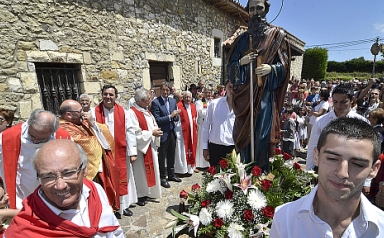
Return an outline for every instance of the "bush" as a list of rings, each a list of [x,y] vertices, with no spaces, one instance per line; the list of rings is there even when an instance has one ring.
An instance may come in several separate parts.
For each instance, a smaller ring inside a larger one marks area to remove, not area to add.
[[[328,51],[327,50],[323,48],[315,47],[316,48],[307,49],[304,54],[303,60],[302,75],[301,73],[302,78],[313,78],[316,80],[322,79],[325,77],[327,66],[328,55]]]

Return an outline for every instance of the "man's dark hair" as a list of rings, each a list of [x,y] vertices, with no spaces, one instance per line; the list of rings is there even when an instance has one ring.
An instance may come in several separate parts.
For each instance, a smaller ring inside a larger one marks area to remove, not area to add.
[[[354,96],[353,86],[349,84],[339,84],[333,89],[332,94],[340,94],[347,95],[351,102]]]
[[[294,111],[292,107],[287,107],[287,110],[286,108],[285,113],[290,114],[292,114]]]
[[[265,7],[265,14],[268,14],[270,7],[270,2],[267,0],[264,1]],[[246,11],[249,12],[249,1],[251,0],[248,0],[247,3],[247,4],[245,8]]]
[[[163,82],[161,86],[161,90],[162,88],[163,90],[164,86],[168,88],[170,91],[172,88],[169,82]]]
[[[329,91],[325,89],[323,90],[321,90],[319,96],[322,97],[323,97],[323,101],[327,101],[330,95]]]
[[[102,89],[102,94],[106,89],[113,88],[117,97],[118,94],[118,91],[115,86],[111,85],[104,85]]]
[[[373,154],[372,152],[373,160],[373,164],[375,163],[381,153],[381,142],[380,138],[378,134],[371,125],[361,119],[348,117],[340,117],[335,120],[331,121],[322,131],[317,144],[317,149],[319,152],[324,145],[325,145],[328,135],[333,134],[341,137],[345,137],[348,139],[363,140],[367,140],[371,142],[373,146]]]

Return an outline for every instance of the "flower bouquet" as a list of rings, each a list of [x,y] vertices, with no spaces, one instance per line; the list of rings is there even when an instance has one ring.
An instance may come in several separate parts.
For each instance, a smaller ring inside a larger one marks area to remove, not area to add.
[[[293,201],[309,193],[312,188],[312,183],[316,181],[316,176],[312,173],[308,173],[302,170],[300,164],[293,162],[291,157],[287,154],[282,154],[280,150],[276,149],[275,155],[270,161],[271,170],[269,174],[264,174],[258,166],[254,166],[250,164],[244,164],[240,162],[240,157],[234,151],[225,158],[220,161],[218,167],[211,167],[203,174],[202,185],[196,184],[192,186],[192,190],[189,194],[183,190],[180,194],[181,201],[188,201],[189,207],[187,212],[177,212],[172,209],[171,213],[179,219],[169,224],[169,226],[173,226],[173,236],[185,228],[189,227],[189,231],[193,230],[194,236],[197,237],[206,234],[213,234],[217,238],[265,237],[269,237],[269,232],[276,207],[287,202]]]

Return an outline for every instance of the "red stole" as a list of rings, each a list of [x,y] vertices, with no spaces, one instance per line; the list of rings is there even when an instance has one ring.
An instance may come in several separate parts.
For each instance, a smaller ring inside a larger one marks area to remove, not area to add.
[[[68,220],[62,218],[53,213],[42,200],[38,194],[40,186],[30,195],[23,201],[23,208],[12,220],[11,224],[5,232],[5,237],[32,237],[36,238],[51,237],[91,237],[98,233],[105,233],[114,231],[120,227],[118,226],[108,226],[100,228],[99,223],[101,215],[103,209],[97,189],[91,180],[84,179],[83,182],[90,190],[88,201],[88,207],[90,222],[90,227],[79,226]]]
[[[190,103],[191,114],[192,118],[192,122],[189,121],[189,118],[187,110],[182,101],[181,101],[177,104],[177,108],[181,110],[180,115],[184,144],[187,164],[194,165],[195,165],[196,150],[197,144],[197,125],[196,121],[197,113],[196,106],[192,103]],[[191,122],[193,130],[191,132]],[[192,135],[193,137],[193,142],[192,139]]]
[[[152,187],[152,186],[156,185],[156,181],[155,177],[153,161],[151,144],[149,144],[148,148],[145,154],[144,155],[144,163],[148,187]],[[148,125],[143,112],[139,111],[135,106],[130,107],[134,112],[135,113],[139,123],[140,128],[143,130],[148,130]],[[152,114],[149,112],[148,110],[149,114]]]
[[[6,130],[2,134],[2,139],[3,159],[4,163],[3,165],[4,171],[5,183],[10,203],[10,208],[16,209],[16,178],[18,162],[21,146],[21,138],[22,124],[24,123],[20,123]],[[56,131],[56,139],[70,139],[71,137],[69,133],[61,128]]]
[[[120,196],[128,194],[128,181],[126,159],[126,138],[125,113],[123,108],[115,102],[114,107],[114,130],[115,152],[115,160],[120,170]],[[100,123],[105,124],[105,119],[103,103],[101,103],[95,107],[95,111],[96,121]]]

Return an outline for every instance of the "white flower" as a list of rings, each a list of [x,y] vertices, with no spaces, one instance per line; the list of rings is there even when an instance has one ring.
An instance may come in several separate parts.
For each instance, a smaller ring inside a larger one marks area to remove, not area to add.
[[[221,172],[221,173],[215,175],[213,176],[222,180],[220,181],[223,181],[226,185],[229,190],[233,191],[233,188],[231,182],[231,177],[235,175],[235,174]]]
[[[216,179],[207,184],[207,186],[206,191],[210,193],[216,192],[219,191],[222,193],[225,192],[226,188],[220,183],[220,179]]]
[[[186,213],[184,213],[182,214],[189,217],[189,219],[190,220],[186,221],[189,226],[189,231],[193,230],[194,232],[195,238],[196,236],[199,225],[200,221],[199,222],[199,217],[195,215]],[[176,233],[177,234],[179,231]]]
[[[262,223],[256,225],[256,229],[258,229],[258,232],[255,234],[251,234],[251,237],[263,237],[265,235],[269,236],[270,234],[270,230],[269,226],[268,228],[269,222],[268,222],[264,224],[260,224]]]
[[[254,189],[254,190],[251,191],[248,196],[248,201],[247,203],[251,206],[253,210],[259,210],[263,208],[267,205],[267,201],[265,195],[259,190]]]
[[[244,230],[244,228],[240,225],[235,223],[231,223],[228,228],[228,236],[231,238],[243,238],[242,230],[243,232]]]
[[[210,224],[211,223],[213,219],[212,220],[212,215],[210,211],[206,208],[202,208],[199,214],[199,218],[201,223],[206,226]]]
[[[233,212],[234,212],[233,203],[227,200],[223,201],[221,201],[217,203],[216,208],[216,212],[219,217],[223,219],[231,217]]]

